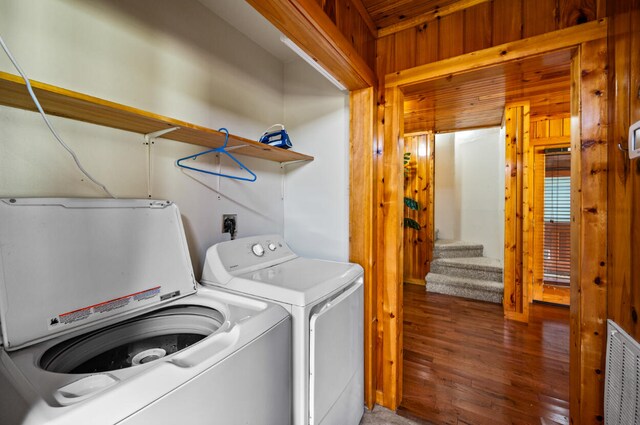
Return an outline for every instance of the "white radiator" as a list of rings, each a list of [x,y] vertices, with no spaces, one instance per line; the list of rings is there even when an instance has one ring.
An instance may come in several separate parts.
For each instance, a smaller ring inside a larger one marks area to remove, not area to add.
[[[635,425],[640,424],[640,344],[618,326],[615,322],[608,320],[608,336],[606,360],[605,393],[605,425]]]

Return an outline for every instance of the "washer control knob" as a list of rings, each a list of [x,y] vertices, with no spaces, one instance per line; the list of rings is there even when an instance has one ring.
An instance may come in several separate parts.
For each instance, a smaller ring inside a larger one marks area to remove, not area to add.
[[[273,243],[269,243],[268,246],[269,250],[274,251],[276,250],[276,245]]]
[[[251,249],[252,249],[253,254],[259,257],[261,257],[263,256],[265,252],[263,247],[261,244],[257,243],[253,245],[252,245]]]

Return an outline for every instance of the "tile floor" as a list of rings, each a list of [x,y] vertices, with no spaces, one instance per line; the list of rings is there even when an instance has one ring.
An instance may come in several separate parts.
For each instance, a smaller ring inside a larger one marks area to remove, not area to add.
[[[426,422],[419,423],[397,415],[392,411],[377,405],[370,411],[365,408],[365,413],[361,422],[360,425],[415,425],[426,424]]]

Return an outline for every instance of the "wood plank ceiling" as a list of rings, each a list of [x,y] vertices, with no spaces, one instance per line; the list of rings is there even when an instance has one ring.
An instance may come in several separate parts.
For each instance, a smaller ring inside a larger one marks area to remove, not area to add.
[[[544,55],[438,79],[413,87],[405,93],[405,133],[433,130],[443,132],[473,128],[496,126],[501,124],[506,103],[529,99],[531,103],[531,119],[535,120],[553,116],[569,115],[570,95],[570,66],[572,50],[564,50]]]
[[[378,28],[382,28],[400,23],[423,14],[430,13],[449,5],[460,2],[460,0],[362,0],[367,11]]]

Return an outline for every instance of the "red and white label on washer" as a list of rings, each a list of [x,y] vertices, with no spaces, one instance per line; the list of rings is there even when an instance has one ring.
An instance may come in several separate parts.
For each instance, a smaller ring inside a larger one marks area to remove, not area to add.
[[[72,324],[89,319],[97,318],[96,315],[107,313],[123,308],[133,302],[139,302],[151,299],[159,296],[161,286],[157,286],[152,288],[113,299],[89,306],[77,309],[69,312],[63,313],[49,319],[48,330],[54,330],[66,325]]]

